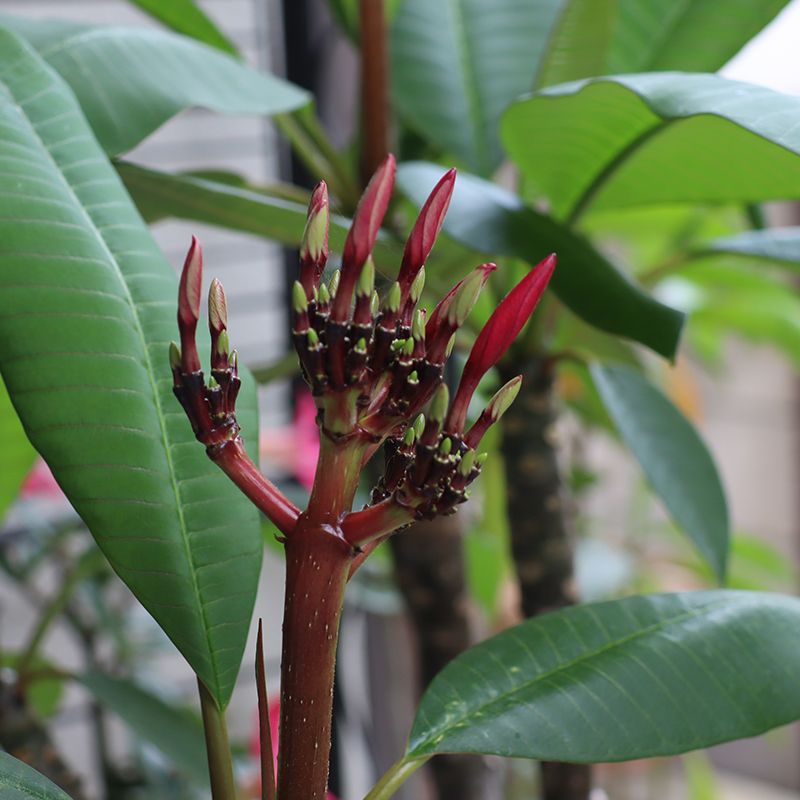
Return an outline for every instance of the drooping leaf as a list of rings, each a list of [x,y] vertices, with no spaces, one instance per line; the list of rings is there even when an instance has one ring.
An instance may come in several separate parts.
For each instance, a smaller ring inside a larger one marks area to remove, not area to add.
[[[613,41],[608,60],[608,73],[675,70],[713,72],[721,67],[779,13],[789,0],[727,0],[723,3],[706,0],[617,0],[618,4]]]
[[[740,257],[745,260],[770,262],[800,271],[800,226],[746,231],[732,236],[721,238],[711,242],[703,252]]]
[[[800,639],[795,635],[800,623],[800,599],[780,595],[729,591],[711,591],[634,597],[565,609],[524,622],[464,652],[443,669],[425,692],[413,726],[406,758],[412,760],[444,752],[472,752],[560,761],[609,762],[681,753],[738,738],[753,736],[800,718]]]
[[[174,642],[221,705],[228,703],[246,639],[259,573],[261,548],[257,514],[235,487],[209,462],[172,394],[167,345],[175,335],[176,280],[87,125],[70,90],[27,43],[9,31],[0,31],[0,233],[4,245],[0,254],[0,371],[27,433],[115,569]],[[254,387],[249,381],[242,394],[240,419],[247,442],[258,442]]]
[[[574,219],[587,210],[676,202],[747,202],[800,197],[800,100],[771,90],[713,75],[670,73],[655,73],[590,79],[548,88],[511,106],[502,121],[502,142],[527,179],[550,200],[556,215]]]
[[[257,235],[292,246],[299,246],[306,221],[307,207],[291,200],[271,197],[261,192],[239,187],[229,182],[222,182],[185,174],[170,174],[143,168],[137,165],[122,162],[116,166],[134,200],[149,221],[172,217],[199,221]],[[340,252],[351,221],[334,213],[331,217],[330,240],[331,249]],[[396,269],[399,262],[398,248],[389,247],[386,237],[380,237],[373,254],[379,267],[385,259],[386,265]]]
[[[0,752],[0,796],[5,800],[70,800],[69,796],[42,774],[21,761],[4,752]]]
[[[185,710],[173,706],[129,680],[96,672],[91,672],[79,677],[80,682],[88,689],[101,705],[117,714],[141,739],[152,744],[164,753],[186,776],[202,782],[208,782],[208,771],[205,741],[201,722]]]
[[[558,297],[578,315],[597,328],[641,342],[661,354],[670,357],[676,352],[684,315],[648,296],[619,272],[583,238],[554,220],[526,206],[516,195],[477,177],[460,173],[443,229],[455,239],[483,253],[522,259],[534,265],[551,252],[557,252],[558,262],[551,284]],[[398,171],[398,185],[419,207],[442,170],[438,166],[419,162],[402,164]]]
[[[181,36],[157,30],[117,27],[94,27],[56,20],[30,20],[0,13],[0,26],[16,32],[30,42],[72,88],[95,135],[109,155],[117,155],[132,149],[174,115],[187,108],[196,106],[227,114],[246,115],[269,115],[296,109],[309,101],[305,91],[273,76],[259,72],[215,48]]]
[[[565,0],[561,5],[557,21],[548,39],[546,50],[540,64],[535,83],[537,88],[588,77],[604,73],[616,15],[618,0]]]
[[[193,0],[131,0],[141,9],[171,29],[233,55],[237,55],[237,49],[231,41],[198,6]]]
[[[392,92],[396,107],[406,122],[436,146],[462,160],[480,175],[489,175],[500,164],[502,153],[497,134],[497,123],[505,107],[518,95],[530,90],[560,5],[559,0],[458,0],[434,2],[427,0],[404,0],[390,29]]]
[[[720,478],[712,458],[696,430],[669,400],[639,372],[627,366],[594,363],[591,368],[592,377],[608,411],[623,439],[639,461],[652,486],[676,522],[691,539],[699,551],[712,567],[720,580],[724,579],[729,549],[729,519],[727,505]]]
[[[0,470],[0,524],[11,503],[15,499],[24,480],[33,465],[36,454],[27,437],[10,399],[1,376],[0,378],[0,452],[2,452],[2,470]]]

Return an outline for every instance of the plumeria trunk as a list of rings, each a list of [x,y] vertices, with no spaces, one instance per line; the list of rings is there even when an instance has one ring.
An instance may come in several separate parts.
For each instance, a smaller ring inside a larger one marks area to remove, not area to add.
[[[477,451],[485,432],[505,414],[521,387],[517,375],[498,391],[472,425],[467,425],[467,406],[482,376],[498,362],[533,312],[555,268],[555,256],[548,257],[517,284],[495,310],[474,343],[452,402],[442,377],[457,334],[496,265],[483,263],[467,275],[435,306],[429,318],[420,303],[425,279],[424,266],[443,222],[456,179],[453,169],[442,176],[424,205],[408,239],[396,280],[381,299],[375,290],[375,265],[371,254],[390,202],[395,173],[395,159],[387,156],[364,191],[342,250],[341,269],[323,282],[328,253],[329,213],[327,187],[321,182],[312,194],[300,255],[299,278],[292,287],[292,333],[302,372],[315,400],[321,452],[307,509],[301,513],[260,471],[245,451],[234,409],[240,385],[237,354],[230,346],[226,298],[219,281],[212,281],[208,297],[208,326],[211,342],[211,379],[203,374],[195,340],[200,315],[203,252],[195,239],[186,258],[179,287],[178,322],[180,345],[172,343],[169,354],[175,393],[208,455],[275,525],[284,537],[287,562],[277,800],[323,800],[327,787],[336,645],[346,583],[369,554],[384,539],[416,521],[450,515],[468,498],[468,486],[479,476],[486,455]],[[366,464],[382,448],[386,467],[364,510],[353,511],[353,499]],[[213,800],[232,800],[220,779]],[[217,748],[209,748],[210,761],[224,771]]]
[[[575,602],[573,582],[573,547],[564,506],[564,492],[558,463],[555,427],[557,416],[554,393],[554,365],[550,359],[536,358],[529,362],[523,377],[523,387],[514,405],[510,408],[503,421],[502,451],[505,462],[512,553],[520,588],[522,612],[529,618]],[[591,788],[591,774],[589,765],[546,763],[541,764],[542,796],[544,800],[588,800]],[[519,363],[502,364],[503,373],[517,370]]]
[[[405,534],[390,539],[398,585],[404,597],[419,645],[420,681],[423,690],[446,664],[472,644],[462,525],[459,515],[415,523]],[[430,766],[440,800],[455,798],[462,800],[483,800],[486,771],[483,759],[479,756],[447,755],[432,760]]]

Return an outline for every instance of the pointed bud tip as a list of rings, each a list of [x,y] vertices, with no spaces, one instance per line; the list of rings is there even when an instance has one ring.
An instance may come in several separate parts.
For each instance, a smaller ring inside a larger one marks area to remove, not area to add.
[[[426,313],[425,309],[417,309],[414,314],[412,321],[412,336],[415,341],[424,341],[425,337],[425,333]]]
[[[416,304],[421,296],[425,284],[426,276],[424,265],[412,282],[409,292],[410,299],[413,304]]]
[[[216,348],[217,354],[222,357],[226,357],[230,349],[229,335],[226,330],[223,329],[218,336]]]
[[[434,394],[431,403],[429,411],[429,418],[438,425],[442,424],[447,414],[449,403],[449,389],[445,383],[441,383]]]
[[[495,263],[487,263],[479,266],[465,278],[455,295],[449,308],[447,318],[449,323],[454,326],[459,327],[463,324],[476,303],[481,292],[491,274],[497,267]]]
[[[209,325],[210,329],[215,332],[220,332],[226,328],[228,319],[227,304],[223,286],[217,278],[214,278],[209,288],[208,301]]]
[[[200,314],[203,258],[202,253],[202,247],[197,237],[193,235],[182,270],[179,291],[179,316],[186,322],[196,322],[199,318]]]
[[[464,476],[468,476],[474,466],[476,454],[474,450],[470,449],[465,452],[459,463],[459,472]]]
[[[292,302],[295,313],[300,314],[305,313],[308,308],[308,302],[305,289],[300,282],[296,280],[293,284],[292,289]]]
[[[487,412],[491,417],[493,421],[498,421],[508,409],[514,401],[519,393],[522,382],[522,376],[518,375],[499,389],[491,399],[487,407]]]
[[[357,295],[363,297],[371,296],[374,288],[375,276],[375,265],[371,256],[367,258],[361,273],[357,285]]]
[[[181,354],[180,349],[176,342],[172,341],[169,346],[169,361],[172,369],[180,369],[181,365]]]
[[[423,413],[419,413],[413,422],[413,427],[416,433],[417,437],[420,437],[425,427],[425,417]]]
[[[327,260],[330,218],[327,186],[323,180],[316,187],[313,192],[309,203],[307,219],[300,250],[301,261],[309,261],[321,265]]]
[[[399,282],[395,282],[390,289],[384,302],[384,307],[389,311],[393,313],[397,313],[400,307],[402,292]]]
[[[413,426],[409,426],[406,430],[403,439],[403,444],[406,446],[410,446],[414,444],[417,437],[416,432]]]

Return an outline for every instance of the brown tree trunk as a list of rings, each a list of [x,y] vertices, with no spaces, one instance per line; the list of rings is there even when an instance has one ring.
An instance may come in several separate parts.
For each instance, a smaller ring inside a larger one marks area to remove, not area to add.
[[[419,643],[421,686],[425,687],[446,664],[470,645],[469,605],[461,527],[458,514],[414,524],[411,528],[390,538],[399,588],[405,599]],[[480,756],[438,756],[431,761],[431,768],[440,800],[484,800],[485,767]]]
[[[553,392],[554,374],[553,362],[538,358],[528,363],[520,394],[503,418],[503,436],[502,449],[506,470],[512,553],[520,588],[522,611],[527,618],[573,603],[573,550],[567,517],[564,507],[563,488],[557,458],[555,434],[556,411]],[[541,766],[542,797],[546,800],[588,800],[591,787],[590,766],[544,762]],[[509,365],[503,371],[505,381],[518,373],[519,363]]]

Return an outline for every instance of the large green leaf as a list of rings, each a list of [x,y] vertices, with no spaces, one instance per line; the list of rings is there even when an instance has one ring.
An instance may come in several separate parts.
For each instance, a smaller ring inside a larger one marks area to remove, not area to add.
[[[496,256],[517,257],[533,265],[554,250],[560,259],[551,284],[560,299],[582,318],[597,328],[642,342],[660,354],[671,358],[676,350],[683,321],[681,313],[659,303],[637,287],[618,271],[584,239],[556,221],[528,207],[515,195],[475,176],[460,174],[443,229],[453,238],[481,252]],[[417,205],[421,205],[442,170],[439,166],[411,161],[398,169],[398,185]]]
[[[653,487],[674,519],[689,536],[720,579],[724,579],[729,547],[729,520],[726,499],[714,461],[695,429],[673,404],[639,372],[627,366],[594,363],[591,368],[593,379],[609,413],[624,440],[638,460]]]
[[[548,40],[545,54],[540,63],[535,83],[536,88],[588,77],[603,73],[611,41],[618,0],[563,0],[557,22]]]
[[[143,740],[156,746],[180,769],[190,777],[205,782],[209,781],[205,741],[201,722],[186,711],[172,706],[129,680],[93,672],[80,677],[80,681],[102,705],[115,713]]]
[[[197,5],[193,0],[130,0],[136,5],[171,29],[233,55],[238,54],[235,46]]]
[[[0,371],[28,434],[115,569],[174,642],[222,706],[227,702],[235,681],[249,625],[259,572],[261,549],[257,514],[231,483],[206,459],[173,395],[166,351],[175,331],[176,280],[84,120],[70,90],[27,43],[8,31],[0,31],[0,295]],[[258,441],[253,384],[245,388],[241,422],[252,445]]]
[[[0,14],[0,26],[13,30],[28,40],[59,73],[74,91],[95,134],[108,154],[117,155],[133,148],[175,114],[189,107],[200,106],[222,113],[244,115],[276,114],[300,107],[310,100],[306,92],[273,76],[259,72],[214,48],[182,36],[150,29],[89,26],[55,20],[31,20]]]
[[[438,3],[427,0],[403,0],[391,30],[391,56],[392,90],[396,107],[407,122],[436,146],[462,160],[474,171],[483,175],[489,175],[502,159],[496,126],[503,110],[516,96],[531,89],[551,29],[556,20],[561,0],[444,0]]]
[[[502,121],[503,141],[511,157],[534,186],[548,197],[557,215],[575,218],[586,210],[675,202],[751,202],[800,196],[800,98],[713,75],[658,73],[592,79],[548,88],[511,106]]]
[[[10,504],[14,501],[25,478],[33,465],[36,454],[25,433],[0,376],[0,452],[2,452],[2,470],[0,470],[0,524]]]
[[[128,163],[119,163],[117,168],[132,197],[149,221],[171,217],[189,219],[261,236],[295,247],[300,246],[307,215],[306,205],[221,181],[185,174],[170,174],[152,170]],[[330,245],[333,250],[341,252],[351,220],[334,214],[331,218]],[[378,266],[397,267],[399,250],[390,246],[385,236],[380,236],[374,252]]]
[[[406,756],[410,760],[444,752],[473,752],[573,762],[608,762],[674,754],[757,734],[800,718],[800,600],[780,595],[727,591],[637,597],[570,608],[524,622],[468,650],[448,664],[426,690],[413,726]]]
[[[715,72],[767,24],[787,4],[787,0],[647,0],[619,0],[613,42],[608,61],[608,71],[612,73],[675,70]]]
[[[746,231],[732,236],[721,238],[711,242],[705,252],[717,254],[737,256],[749,261],[766,261],[800,270],[800,227],[787,227],[770,229]]]
[[[0,752],[0,797],[4,800],[70,800],[69,796],[46,777],[23,762],[4,752]]]

